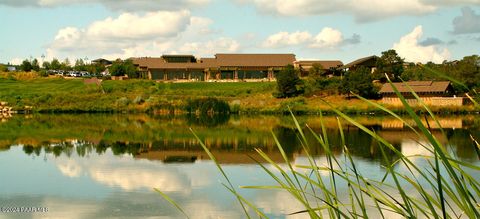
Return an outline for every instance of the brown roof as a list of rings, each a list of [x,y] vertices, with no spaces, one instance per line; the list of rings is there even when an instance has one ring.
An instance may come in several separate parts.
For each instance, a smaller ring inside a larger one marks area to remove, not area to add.
[[[132,59],[133,63],[141,67],[146,67],[150,69],[201,69],[208,68],[208,67],[207,63],[198,62],[190,63],[168,63],[162,58],[157,58],[144,57],[140,58],[136,58]]]
[[[341,66],[343,66],[343,62],[338,60],[302,60],[298,61],[295,61],[296,64],[303,65],[308,65],[310,66],[314,64],[319,64],[325,69],[337,68]]]
[[[370,56],[358,59],[347,64],[339,68],[341,69],[345,69],[350,68],[357,65],[361,64],[368,61],[372,59],[376,59],[379,57],[374,55],[372,56]]]
[[[291,64],[295,61],[295,54],[216,54],[214,58],[201,58],[198,62],[190,63],[168,63],[162,58],[149,58],[151,57],[135,58],[132,59],[133,63],[141,67],[147,67],[150,69],[203,69],[207,68],[230,67],[266,67],[282,67]]]
[[[417,93],[438,92],[445,92],[447,91],[449,86],[450,86],[450,82],[448,81],[410,81],[408,82],[401,82],[393,83],[393,85],[397,88],[399,92],[404,93],[410,93],[410,88]],[[380,94],[395,93],[390,83],[385,83],[387,84],[384,84],[380,91]]]
[[[237,66],[242,66],[255,67],[259,66],[278,67],[282,67],[293,63],[296,59],[294,54],[216,54],[215,57],[216,57],[217,65],[220,67],[228,66],[226,67]]]

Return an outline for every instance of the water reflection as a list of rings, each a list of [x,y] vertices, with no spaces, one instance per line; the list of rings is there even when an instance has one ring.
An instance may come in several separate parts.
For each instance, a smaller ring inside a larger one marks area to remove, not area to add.
[[[12,118],[7,122],[0,125],[0,149],[7,150],[13,145],[22,145],[23,151],[28,155],[40,156],[42,151],[57,157],[64,155],[69,158],[74,154],[82,158],[93,153],[102,155],[108,148],[116,155],[130,155],[139,159],[157,160],[167,163],[183,162],[190,163],[208,158],[189,130],[190,126],[219,159],[219,163],[244,164],[255,162],[246,155],[262,160],[253,149],[260,148],[277,162],[284,161],[278,151],[271,135],[271,131],[277,136],[289,158],[292,159],[303,154],[294,125],[288,117],[265,116],[261,117],[236,117],[222,116],[199,118],[194,116],[180,117],[151,117],[147,115],[100,115],[37,115],[27,118],[19,116]],[[477,160],[469,135],[479,137],[478,121],[473,117],[440,118],[440,124],[445,125],[445,135],[433,125],[432,132],[441,142],[446,143],[459,158],[469,161]],[[418,151],[417,144],[422,140],[414,133],[401,126],[397,120],[379,117],[381,118],[358,118],[366,126],[391,143],[400,151]],[[374,161],[383,160],[377,144],[369,135],[353,126],[344,125],[345,141],[354,156]],[[336,128],[336,118],[326,117],[324,122],[328,128],[327,132],[334,153],[342,154],[340,134]],[[311,133],[305,130],[311,149],[310,153],[314,155],[323,155],[323,150]],[[307,123],[317,132],[321,132],[319,118],[311,117],[299,117],[301,123]],[[386,151],[392,162],[397,159],[393,153]]]
[[[216,156],[235,185],[272,185],[272,181],[249,157],[262,161],[254,149],[259,148],[281,165],[286,167],[272,137],[272,132],[277,136],[290,160],[296,164],[308,164],[291,118],[270,116],[210,118],[215,121],[203,121],[209,118],[169,117],[160,117],[144,115],[97,115],[35,115],[31,117],[14,116],[0,125],[0,173],[2,177],[0,184],[0,203],[16,203],[20,205],[45,206],[52,210],[46,217],[61,218],[71,218],[76,215],[80,218],[115,217],[154,217],[177,218],[182,216],[156,193],[151,188],[158,188],[176,200],[195,218],[244,218],[242,211],[231,194],[222,188],[218,181],[223,181],[216,168],[189,130],[191,126]],[[382,159],[378,144],[367,134],[355,127],[343,124],[346,144],[362,172],[366,173],[365,177],[383,177],[382,165],[390,165],[398,158],[394,153],[387,151],[387,160]],[[445,118],[445,135],[438,129],[432,126],[432,132],[442,143],[447,143],[448,150],[463,161],[479,162],[468,136],[480,137],[480,123],[476,117]],[[425,141],[387,117],[360,117],[356,119],[390,142],[406,156],[429,155],[429,151],[421,146]],[[301,210],[301,205],[283,192],[242,191],[246,198],[260,207],[270,216],[277,218],[286,218],[288,214]],[[326,116],[324,121],[333,153],[342,158],[343,153],[340,135],[337,129],[337,118]],[[317,164],[324,167],[327,163],[323,149],[308,131],[304,130]],[[319,117],[298,117],[303,127],[307,123],[316,133],[321,131]],[[273,171],[275,167],[266,165]],[[305,215],[292,215],[300,218]]]

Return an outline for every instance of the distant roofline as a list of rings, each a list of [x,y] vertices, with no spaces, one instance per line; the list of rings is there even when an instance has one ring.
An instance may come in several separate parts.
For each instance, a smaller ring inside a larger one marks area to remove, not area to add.
[[[186,54],[185,55],[179,54],[170,54],[172,55],[168,54],[164,54],[160,57],[195,57],[194,55]]]

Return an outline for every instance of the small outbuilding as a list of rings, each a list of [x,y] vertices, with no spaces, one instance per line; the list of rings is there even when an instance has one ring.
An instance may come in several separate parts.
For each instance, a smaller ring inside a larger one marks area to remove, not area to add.
[[[414,105],[418,104],[418,100],[414,96],[411,91],[413,91],[419,96],[422,101],[428,105],[437,106],[459,106],[463,105],[463,98],[455,96],[454,90],[450,81],[411,81],[405,82],[392,83],[397,89],[405,98],[409,104]],[[395,105],[403,105],[400,99],[396,94],[391,84],[386,82],[382,87],[379,93],[382,97],[382,101],[384,104]]]

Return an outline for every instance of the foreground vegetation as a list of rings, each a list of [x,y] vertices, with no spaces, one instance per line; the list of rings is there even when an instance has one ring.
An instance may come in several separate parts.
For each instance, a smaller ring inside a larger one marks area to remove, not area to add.
[[[408,115],[415,123],[415,128],[396,113],[380,106],[375,106],[399,120],[420,138],[426,141],[417,143],[430,153],[416,156],[406,156],[391,143],[375,132],[338,110],[332,107],[338,118],[338,131],[341,138],[341,143],[330,141],[321,114],[320,119],[322,129],[318,132],[306,126],[308,132],[314,136],[325,152],[327,162],[322,165],[311,152],[316,149],[306,139],[306,134],[293,115],[293,119],[298,131],[297,137],[302,143],[303,150],[306,154],[309,163],[303,165],[293,164],[285,152],[283,144],[274,133],[273,137],[286,165],[280,164],[274,161],[260,149],[256,150],[267,164],[254,160],[276,184],[272,185],[241,186],[240,189],[257,189],[271,191],[284,191],[296,200],[304,208],[294,212],[286,212],[291,215],[309,216],[311,218],[438,218],[480,218],[480,182],[478,177],[480,166],[463,162],[454,156],[452,152],[432,132],[430,124],[439,124],[438,119],[426,105],[422,105],[422,111],[428,121],[425,125],[422,121],[422,117],[415,112],[394,86],[396,93],[402,101]],[[351,153],[351,148],[346,142],[346,136],[343,131],[343,119],[373,138],[380,150],[384,160],[386,175],[379,178],[368,178],[358,170]],[[235,196],[247,217],[257,216],[261,218],[269,217],[253,203],[243,197],[239,189],[233,185],[229,177],[207,146],[201,143],[202,147],[216,164],[225,181],[222,185]],[[154,189],[183,213],[186,213],[175,201],[159,190]],[[471,136],[471,144],[480,159],[480,144]],[[331,149],[339,147],[343,148],[344,157],[337,156]],[[338,184],[348,184],[348,191],[337,191]],[[389,162],[389,154],[394,154],[397,159],[393,162]],[[364,99],[366,103],[375,105],[375,103]],[[192,131],[199,141],[204,141]],[[442,128],[442,135],[446,135]],[[480,107],[477,102],[475,107]]]

